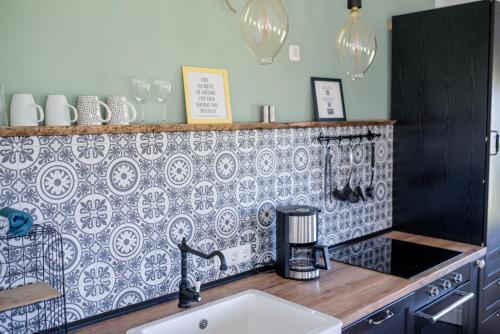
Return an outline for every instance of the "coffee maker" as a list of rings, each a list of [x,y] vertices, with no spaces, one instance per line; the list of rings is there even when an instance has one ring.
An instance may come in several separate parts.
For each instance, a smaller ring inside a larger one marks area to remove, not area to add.
[[[318,278],[320,274],[319,269],[323,269],[330,270],[330,265],[328,247],[317,244],[318,236],[318,214],[320,210],[314,207],[306,206],[291,205],[277,208],[277,252],[276,269],[278,274],[283,277],[299,280],[310,280]],[[319,254],[321,253],[324,260],[323,264],[319,263]]]

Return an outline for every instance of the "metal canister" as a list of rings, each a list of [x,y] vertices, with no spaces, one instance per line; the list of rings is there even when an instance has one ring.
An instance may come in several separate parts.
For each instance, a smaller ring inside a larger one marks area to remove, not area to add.
[[[269,105],[266,105],[262,106],[262,122],[265,123],[269,123],[269,111],[270,107]]]
[[[269,105],[269,122],[274,123],[275,121],[275,106],[271,105],[270,107]]]

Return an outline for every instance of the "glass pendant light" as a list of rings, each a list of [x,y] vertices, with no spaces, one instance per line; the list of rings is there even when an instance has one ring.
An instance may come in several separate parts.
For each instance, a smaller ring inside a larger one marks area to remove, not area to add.
[[[262,65],[273,63],[273,58],[279,53],[288,35],[289,23],[287,14],[281,0],[248,0],[248,1],[243,11],[240,24],[242,37],[251,52],[256,58],[258,63]]]
[[[347,6],[350,11],[349,16],[342,29],[338,35],[336,49],[338,59],[343,69],[350,75],[353,80],[362,79],[365,75],[373,61],[376,54],[377,48],[376,36],[370,24],[361,17],[362,0],[347,0]]]

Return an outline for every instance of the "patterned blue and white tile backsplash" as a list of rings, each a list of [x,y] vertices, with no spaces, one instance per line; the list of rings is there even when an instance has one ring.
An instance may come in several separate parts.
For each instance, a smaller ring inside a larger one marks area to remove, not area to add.
[[[324,204],[324,165],[325,147],[317,142],[319,134],[333,135],[365,133],[369,128],[363,127],[153,133],[112,135],[88,135],[37,137],[0,137],[0,207],[10,206],[30,212],[39,223],[52,224],[63,235],[66,272],[66,292],[68,319],[71,322],[177,291],[180,278],[180,254],[176,245],[185,236],[189,244],[205,252],[248,244],[252,247],[254,263],[273,259],[275,243],[275,207],[284,204],[306,204],[320,207],[320,242],[330,245],[392,226],[392,126],[383,126],[370,129],[383,135],[376,142],[375,198],[364,203],[352,204],[336,202]],[[227,273],[220,273],[214,262],[190,257],[190,278],[197,276],[204,282],[250,270],[252,263],[231,267]],[[355,170],[353,182],[370,183],[370,150],[368,144],[353,143]],[[349,165],[349,142],[344,142],[341,147],[332,147],[334,169],[341,187],[346,179]]]

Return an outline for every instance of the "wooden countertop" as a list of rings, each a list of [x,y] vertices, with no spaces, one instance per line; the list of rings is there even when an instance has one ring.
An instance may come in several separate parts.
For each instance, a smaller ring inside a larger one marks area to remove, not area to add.
[[[107,125],[93,126],[45,126],[23,127],[0,127],[0,137],[19,136],[53,136],[72,135],[95,134],[116,134],[139,133],[176,132],[201,131],[224,131],[239,130],[305,128],[322,127],[338,127],[375,126],[394,125],[396,121],[386,120],[367,120],[365,121],[325,122],[300,122],[278,123],[244,123],[222,124],[155,124],[116,126]]]
[[[321,271],[321,276],[319,280],[303,282],[284,279],[273,273],[260,274],[202,292],[203,304],[212,301],[249,289],[257,289],[333,316],[342,320],[345,326],[358,320],[447,274],[468,263],[475,261],[486,254],[486,249],[477,246],[393,231],[386,234],[392,238],[465,252],[463,254],[409,280],[357,267],[333,262],[331,271]],[[123,333],[128,329],[175,314],[181,311],[177,306],[177,300],[169,302],[90,326],[73,332],[79,334],[102,333],[110,334]]]

